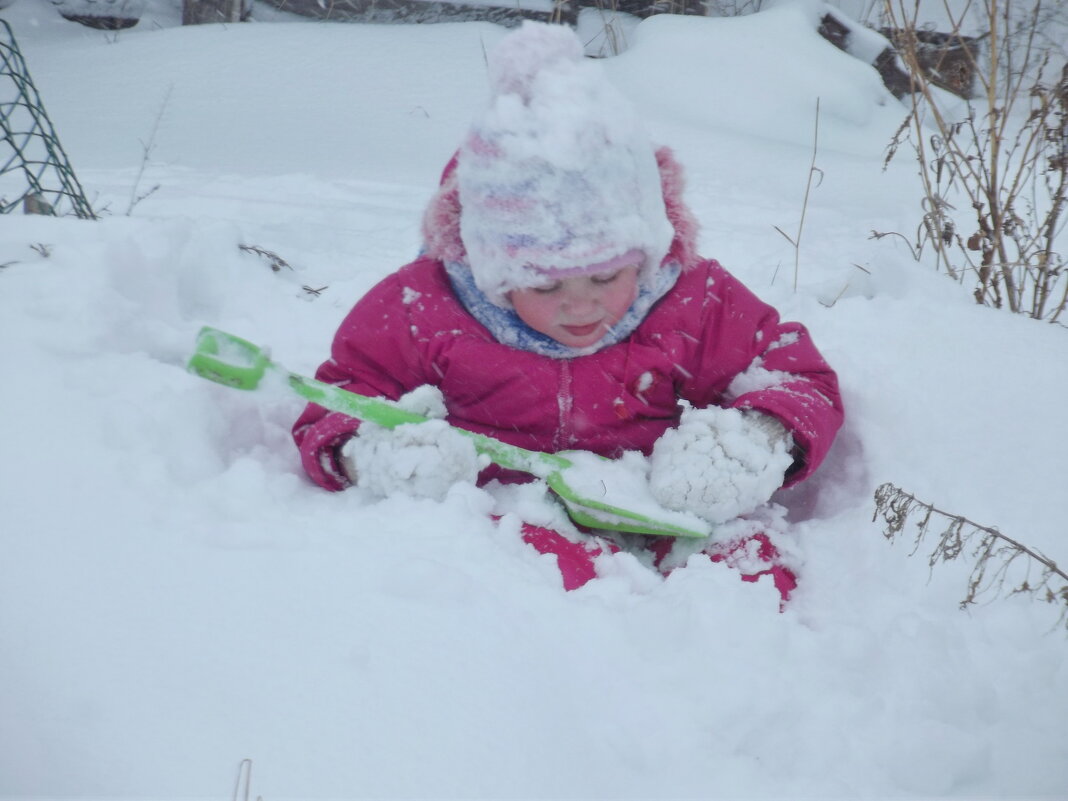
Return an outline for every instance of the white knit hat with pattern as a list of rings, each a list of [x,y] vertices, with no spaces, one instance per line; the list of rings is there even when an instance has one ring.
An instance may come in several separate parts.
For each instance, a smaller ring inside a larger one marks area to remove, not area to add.
[[[461,146],[457,170],[461,211],[460,234],[477,287],[495,304],[506,307],[509,290],[537,285],[554,276],[609,269],[640,254],[643,280],[650,281],[670,247],[674,232],[667,216],[654,149],[628,100],[606,79],[600,64],[584,58],[580,41],[567,26],[527,22],[503,38],[488,58],[492,100]]]

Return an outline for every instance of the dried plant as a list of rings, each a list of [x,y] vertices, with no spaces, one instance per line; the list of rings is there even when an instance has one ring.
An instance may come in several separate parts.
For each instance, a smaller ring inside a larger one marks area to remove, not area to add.
[[[270,267],[273,272],[279,272],[283,269],[294,269],[287,261],[277,254],[271,251],[255,245],[239,244],[239,249],[244,252],[255,254],[267,260]]]
[[[918,22],[919,0],[884,0],[884,19],[896,32],[894,43],[912,78],[912,108],[887,150],[888,163],[906,138],[911,143],[920,167],[922,213],[913,250],[919,255],[930,246],[938,267],[960,283],[968,282],[978,303],[1056,322],[1068,308],[1068,259],[1062,249],[1068,212],[1068,62],[1048,32],[1068,24],[1068,11],[1051,0],[985,0],[967,4],[955,15],[945,6],[952,29],[946,41],[973,43],[953,50],[977,85],[972,97],[963,101],[942,92],[931,77],[919,66],[924,32]],[[968,13],[977,14],[984,34],[968,38],[963,33]]]
[[[609,56],[618,55],[626,49],[626,43],[620,23],[620,10],[618,0],[594,0],[591,7],[596,9],[601,19],[601,28],[600,32],[603,36],[604,43],[598,56]],[[584,47],[588,53],[592,40],[584,42]]]
[[[815,115],[812,153],[801,210],[800,218],[795,236],[791,237],[778,226],[772,225],[794,248],[794,264],[793,287],[795,293],[798,287],[800,248],[811,191],[813,187],[813,179],[818,173],[819,179],[816,183],[817,188],[822,182],[824,173],[816,164],[819,142],[820,104],[820,100],[817,96],[815,107]]]
[[[1040,600],[1060,606],[1059,624],[1068,632],[1068,575],[1051,559],[992,528],[977,524],[964,517],[944,511],[889,483],[884,483],[875,491],[875,521],[881,515],[885,523],[884,536],[893,541],[903,534],[910,519],[915,526],[913,555],[919,550],[921,543],[931,537],[938,539],[927,560],[932,570],[937,564],[955,560],[962,556],[973,561],[965,596],[959,604],[963,610],[987,597],[992,599],[1019,594],[1026,594]]]
[[[138,171],[131,189],[130,198],[126,211],[126,216],[131,216],[135,207],[141,202],[160,189],[162,185],[156,184],[141,193],[139,188],[154,148],[161,121],[168,106],[173,89],[173,84],[168,88],[155,118],[147,141],[141,140],[142,156]]]

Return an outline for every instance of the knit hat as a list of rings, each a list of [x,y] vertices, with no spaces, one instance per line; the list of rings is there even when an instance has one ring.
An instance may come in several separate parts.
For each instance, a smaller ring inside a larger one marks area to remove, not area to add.
[[[494,304],[508,308],[507,292],[545,282],[545,278],[596,272],[640,262],[640,281],[650,286],[673,241],[674,230],[668,219],[654,149],[629,102],[606,79],[600,65],[583,57],[582,45],[570,27],[528,22],[502,39],[489,56],[490,104],[460,147],[457,170],[461,210],[460,235],[476,285]]]

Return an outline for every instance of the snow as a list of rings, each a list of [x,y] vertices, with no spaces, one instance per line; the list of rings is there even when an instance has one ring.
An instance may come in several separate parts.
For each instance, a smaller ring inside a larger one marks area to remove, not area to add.
[[[929,569],[924,545],[889,544],[872,518],[872,490],[888,480],[943,508],[1004,532],[1066,564],[1063,502],[1068,453],[1062,408],[1068,385],[1065,330],[974,305],[967,289],[913,260],[897,237],[869,238],[871,230],[913,232],[919,210],[913,165],[900,158],[882,172],[883,149],[905,114],[868,67],[819,41],[804,9],[787,3],[744,19],[652,18],[634,29],[626,54],[603,61],[606,74],[635,101],[655,140],[673,145],[689,174],[688,197],[704,227],[701,245],[789,318],[803,321],[843,381],[848,423],[820,474],[783,497],[801,586],[782,615],[771,582],[744,583],[727,567],[696,558],[663,581],[628,553],[601,557],[603,578],[565,594],[552,561],[520,541],[520,519],[550,525],[563,514],[530,485],[498,495],[456,484],[442,501],[323,492],[304,478],[288,433],[300,400],[232,391],[182,369],[204,323],[270,346],[273,358],[304,374],[326,357],[332,333],[358,296],[418,252],[420,211],[487,92],[483,53],[504,31],[482,23],[412,26],[325,25],[270,13],[271,23],[177,28],[176,10],[150,4],[137,28],[108,34],[63,21],[47,3],[21,0],[4,9],[63,144],[101,219],[0,217],[0,369],[5,377],[0,427],[0,797],[229,798],[241,759],[252,759],[251,792],[264,798],[678,798],[1060,798],[1068,785],[1068,648],[1054,608],[1021,595],[958,611],[970,565],[965,560]],[[810,166],[816,96],[820,96],[820,183],[811,193],[793,290],[794,249],[772,227],[795,228]],[[276,271],[240,243],[279,253],[292,268]],[[514,509],[495,523],[489,515],[507,499]]]
[[[800,378],[781,371],[769,370],[763,367],[763,357],[757,357],[746,370],[736,376],[731,382],[724,394],[726,398],[732,399],[747,393],[781,385],[792,379],[796,380]],[[769,351],[782,345],[773,344],[769,349]]]

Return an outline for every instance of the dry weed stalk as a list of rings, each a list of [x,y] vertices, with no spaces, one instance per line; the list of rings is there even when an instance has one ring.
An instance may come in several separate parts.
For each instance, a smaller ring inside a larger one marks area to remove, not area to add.
[[[914,249],[918,254],[930,244],[938,266],[958,281],[974,280],[973,296],[979,303],[1055,322],[1068,308],[1068,257],[1057,248],[1068,218],[1068,65],[1045,36],[1050,26],[1068,24],[1066,11],[1049,0],[987,0],[968,4],[955,15],[945,6],[952,28],[948,41],[963,42],[962,27],[969,10],[980,15],[985,32],[980,45],[962,49],[979,85],[975,97],[965,101],[965,113],[954,120],[951,101],[920,68],[919,0],[884,0],[884,19],[900,33],[895,42],[912,78],[912,109],[888,148],[887,163],[893,158],[904,137],[914,145],[922,186],[922,217]]]
[[[819,179],[816,184],[817,188],[822,182],[824,173],[816,164],[819,142],[820,104],[820,97],[816,98],[812,153],[797,231],[794,238],[787,234],[778,226],[772,226],[794,247],[794,263],[793,290],[797,292],[799,277],[799,262],[800,248],[814,176],[819,175]]]
[[[942,510],[889,483],[884,483],[875,491],[875,521],[881,515],[885,523],[884,536],[892,541],[902,534],[910,518],[914,519],[916,530],[912,554],[919,550],[920,545],[932,532],[938,541],[928,558],[930,568],[965,555],[974,561],[967,585],[967,593],[960,603],[962,610],[976,603],[985,595],[993,599],[1022,593],[1061,607],[1058,623],[1068,631],[1068,575],[1051,559],[990,527],[982,526],[963,517]],[[1015,563],[1016,567],[1012,572],[1015,577],[1010,580],[1010,569]]]
[[[598,11],[601,21],[601,31],[605,42],[598,57],[608,55],[618,55],[627,49],[622,30],[619,24],[619,20],[621,12],[618,0],[596,0],[590,7]],[[592,40],[583,43],[585,48],[588,49]]]
[[[267,260],[272,271],[279,272],[283,269],[293,270],[292,266],[283,258],[276,253],[256,245],[239,244],[238,246],[241,251],[251,253],[259,256]]]
[[[147,141],[141,141],[142,151],[142,156],[136,177],[131,188],[130,199],[126,211],[126,216],[131,216],[135,207],[141,202],[153,194],[161,188],[161,184],[156,184],[144,192],[139,193],[139,188],[151,155],[155,147],[156,139],[162,119],[169,104],[173,88],[173,83],[168,88],[153,123],[149,137]]]

